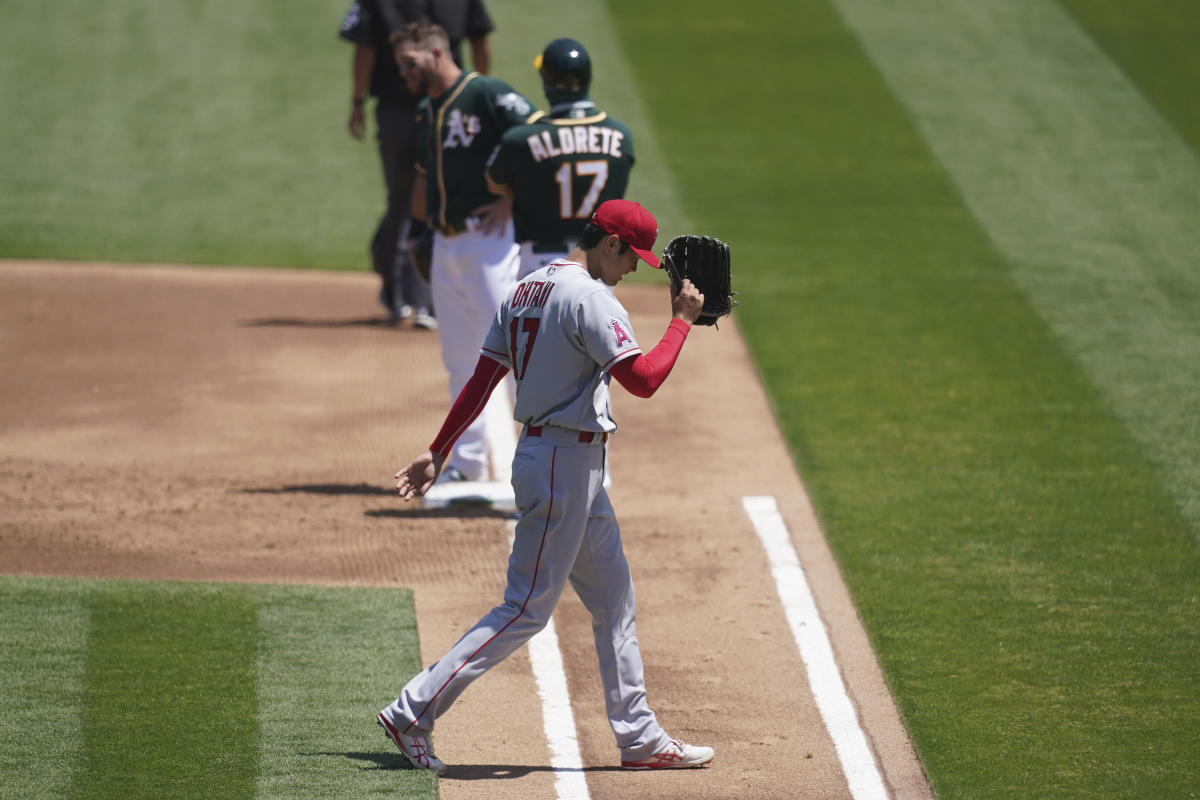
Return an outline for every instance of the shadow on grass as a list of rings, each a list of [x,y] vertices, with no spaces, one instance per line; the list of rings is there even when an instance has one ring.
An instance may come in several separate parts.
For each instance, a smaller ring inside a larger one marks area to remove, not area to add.
[[[382,770],[393,770],[416,769],[400,753],[364,752],[307,752],[299,754],[306,757],[329,757],[346,758],[354,761],[365,762],[361,769]]]

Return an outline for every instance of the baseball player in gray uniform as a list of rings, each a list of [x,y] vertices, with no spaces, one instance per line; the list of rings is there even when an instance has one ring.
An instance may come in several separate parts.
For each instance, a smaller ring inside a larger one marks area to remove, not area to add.
[[[512,483],[519,512],[503,603],[484,616],[447,654],[408,682],[397,700],[378,713],[378,722],[412,765],[442,773],[446,767],[434,754],[429,737],[437,720],[471,682],[519,648],[546,625],[568,580],[591,614],[608,719],[625,769],[693,768],[712,761],[714,750],[673,740],[660,725],[646,698],[642,661],[635,628],[635,594],[614,511],[602,482],[607,437],[617,431],[609,400],[610,375],[637,396],[648,397],[665,381],[703,304],[703,295],[686,279],[671,301],[672,319],[658,344],[645,354],[636,342],[628,314],[611,289],[642,260],[659,268],[651,249],[658,233],[655,218],[638,204],[617,198],[600,205],[569,258],[556,261],[527,276],[510,291],[491,322],[474,374],[456,401],[429,450],[396,473],[398,493],[406,500],[420,496],[433,485],[457,435],[479,414],[492,390],[511,370],[516,382],[515,419],[525,425],[513,459]]]

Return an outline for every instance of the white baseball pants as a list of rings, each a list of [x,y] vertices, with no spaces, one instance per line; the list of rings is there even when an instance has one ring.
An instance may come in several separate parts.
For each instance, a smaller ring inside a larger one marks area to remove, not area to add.
[[[453,237],[436,232],[431,263],[432,296],[439,323],[438,329],[444,366],[447,370],[451,404],[456,399],[475,369],[483,340],[500,304],[515,284],[519,250],[513,239],[512,220],[499,234],[487,235],[473,229]],[[444,467],[455,468],[472,480],[488,480],[488,430],[489,418],[498,419],[499,415],[481,414],[458,439]],[[505,384],[510,395],[508,407],[511,411],[513,386],[510,379]],[[512,452],[497,455],[497,461],[507,464]]]

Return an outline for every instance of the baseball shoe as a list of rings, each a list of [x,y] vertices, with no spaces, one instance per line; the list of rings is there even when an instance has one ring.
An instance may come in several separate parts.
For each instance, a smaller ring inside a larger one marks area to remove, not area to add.
[[[426,309],[418,309],[413,318],[413,327],[420,329],[434,331],[438,330],[438,323],[435,317],[430,314]]]
[[[446,770],[446,765],[434,755],[430,740],[423,736],[410,736],[402,733],[389,723],[381,711],[377,717],[377,722],[383,729],[386,735],[398,748],[404,757],[416,768],[430,770],[442,776]]]
[[[389,321],[394,324],[400,323],[413,317],[414,312],[411,306],[405,304],[396,309],[389,309]]]
[[[713,749],[708,747],[690,745],[677,740],[671,740],[665,748],[649,757],[634,761],[622,761],[622,768],[636,770],[671,769],[699,767],[713,760],[715,753]]]

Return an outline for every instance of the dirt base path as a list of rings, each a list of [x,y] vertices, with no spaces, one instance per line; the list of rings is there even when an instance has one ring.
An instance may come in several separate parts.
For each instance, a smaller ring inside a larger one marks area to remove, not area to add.
[[[374,275],[228,269],[0,262],[0,571],[11,574],[409,586],[415,593],[424,661],[435,659],[500,598],[508,549],[503,515],[425,511],[394,498],[389,477],[405,460],[425,447],[448,405],[436,334],[381,324]],[[611,444],[614,501],[639,590],[639,629],[651,703],[673,736],[716,747],[717,758],[707,769],[652,774],[622,772],[604,714],[587,614],[571,592],[564,595],[556,620],[591,798],[846,798],[851,793],[812,695],[762,550],[740,501],[745,495],[774,495],[798,550],[852,701],[893,797],[932,797],[777,430],[734,323],[693,331],[670,381],[649,402],[613,391],[620,431]],[[453,769],[439,784],[443,799],[556,797],[529,658],[523,650],[475,684],[438,726],[437,749]],[[655,342],[667,322],[666,288],[619,288],[643,343]],[[382,707],[409,676],[396,675],[396,685],[379,687]],[[692,475],[692,489],[667,490],[679,473]]]

